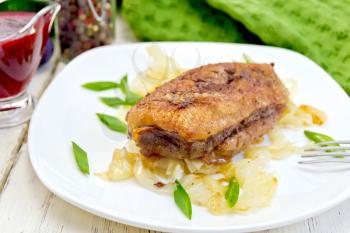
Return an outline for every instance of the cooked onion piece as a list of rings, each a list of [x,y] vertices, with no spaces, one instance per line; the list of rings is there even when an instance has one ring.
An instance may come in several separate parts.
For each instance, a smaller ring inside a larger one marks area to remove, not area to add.
[[[167,180],[167,182],[175,182],[176,179],[180,179],[184,176],[185,172],[185,163],[182,161],[174,159],[167,158],[151,157],[146,157],[142,156],[143,165],[147,168],[153,173]]]
[[[312,124],[316,124],[320,125],[324,124],[326,120],[326,116],[325,113],[320,110],[309,105],[301,105],[298,107],[292,103],[290,102],[283,116],[280,120],[278,124],[280,126],[286,128],[296,128],[300,127],[311,126]]]
[[[236,205],[232,208],[229,208],[225,199],[224,195],[227,188],[227,182],[223,179],[217,179],[210,175],[188,175],[183,178],[182,182],[188,191],[192,201],[194,203],[201,206],[206,206],[211,213],[218,215],[235,212],[248,210],[254,208],[264,207],[269,205],[277,186],[277,179],[272,175],[264,171],[269,159],[263,158],[259,158],[254,160],[250,159],[241,159],[237,164],[226,165],[229,170],[234,171],[236,179],[237,179],[241,186],[241,194]]]
[[[296,153],[298,150],[298,148],[291,144],[283,144],[285,145],[265,146],[249,147],[244,153],[245,158],[252,158],[252,159],[264,156],[275,160],[279,160],[284,159],[289,156]]]
[[[286,109],[284,114],[278,123],[279,126],[286,128],[294,128],[308,126],[312,125],[312,116],[309,114],[301,110],[296,106],[292,103],[289,103],[287,109]]]
[[[271,144],[274,145],[288,144],[290,143],[288,139],[285,136],[281,130],[278,126],[277,126],[273,128],[268,134],[269,139]]]
[[[259,146],[253,145],[248,147],[244,152],[244,157],[253,159],[261,157],[266,157],[268,158],[277,160],[284,159],[293,154],[300,152],[301,148],[291,143],[283,134],[281,130],[277,127],[275,127],[268,135],[271,144],[266,146]]]
[[[224,175],[225,180],[228,181],[233,177],[235,177],[236,173],[236,169],[233,163],[226,163],[228,164],[221,165],[219,169],[220,169],[220,174]]]
[[[298,84],[297,80],[289,78],[287,79],[282,80],[284,84],[288,90],[289,92],[290,98],[292,98],[297,95],[298,89]]]
[[[184,177],[181,181],[181,182],[183,186],[186,190],[190,197],[192,203],[201,206],[206,207],[208,203],[209,198],[213,195],[213,191],[209,189],[206,185],[204,181],[204,176],[202,175],[189,174]]]
[[[278,181],[273,175],[266,172],[265,169],[268,162],[268,158],[261,158],[255,159],[243,159],[235,164],[235,176],[239,183],[241,188],[241,193],[236,204],[233,208],[229,208],[226,201],[224,197],[224,192],[225,188],[224,183],[221,184],[223,188],[222,189],[216,188],[217,191],[212,194],[209,199],[208,204],[208,208],[211,213],[218,215],[236,212],[246,211],[255,208],[265,207],[269,205],[277,187]]]
[[[95,174],[102,178],[111,181],[123,180],[134,177],[136,181],[146,188],[157,192],[166,193],[172,193],[174,190],[174,183],[176,179],[180,180],[190,197],[193,204],[205,207],[212,213],[218,215],[232,212],[243,211],[268,205],[276,188],[277,180],[271,174],[264,172],[268,161],[266,158],[250,159],[243,159],[235,164],[231,163],[223,165],[208,165],[196,160],[189,160],[185,161],[165,158],[145,157],[140,154],[128,153],[125,148],[115,150],[111,164],[106,172]],[[229,208],[225,199],[225,193],[227,189],[228,182],[232,177],[236,177],[241,186],[242,191],[237,203],[233,208]]]
[[[235,209],[242,211],[248,210],[252,208],[260,208],[269,206],[270,203],[277,187],[278,182],[276,177],[275,177],[270,174],[263,172],[259,172],[252,176],[247,177],[243,180],[242,189],[243,190],[242,194],[239,198],[237,203]]]
[[[300,110],[305,112],[311,115],[313,124],[322,125],[325,123],[326,119],[326,114],[320,110],[316,108],[309,105],[300,105],[299,108]]]
[[[276,189],[278,183],[277,178],[270,174],[264,171],[269,160],[265,158],[259,158],[254,160],[248,159],[244,159],[240,161],[236,164],[236,178],[239,182],[241,186],[243,191],[235,207],[239,210],[244,210],[252,208],[263,207],[268,206],[271,200]]]
[[[112,181],[115,181],[127,179],[133,176],[133,167],[136,160],[137,154],[131,154],[126,151],[126,149],[122,148],[124,149],[116,149],[114,152],[112,161],[109,166],[107,171],[102,173],[96,173],[96,175],[104,179]]]
[[[239,161],[235,164],[235,170],[236,168],[235,176],[239,183],[243,185],[244,181],[250,177],[254,177],[257,173],[262,172],[263,172],[267,165],[268,165],[269,159],[265,157],[259,157],[261,158],[253,159],[243,159]]]
[[[163,183],[164,181],[159,177],[144,166],[141,159],[140,159],[136,161],[133,171],[134,176],[137,182],[141,185],[148,189],[159,192],[165,193],[169,193],[173,192],[174,188],[174,184],[171,184]]]
[[[185,162],[188,170],[189,170],[190,173],[197,173],[203,165],[204,164],[201,160],[197,159],[184,159]]]
[[[232,213],[233,209],[228,208],[226,201],[224,197],[227,186],[227,182],[209,175],[189,174],[184,177],[181,181],[186,190],[190,196],[192,203],[200,206],[207,207],[209,211],[215,214],[223,214],[224,210],[229,209]],[[224,201],[222,206],[220,205],[221,197]]]
[[[131,90],[138,94],[143,96],[152,91],[159,86],[165,82],[170,80],[176,77],[184,71],[175,61],[175,60],[167,55],[159,46],[152,45],[146,48],[148,54],[152,62],[147,69],[138,73],[136,77],[130,85]]]
[[[130,153],[140,154],[140,151],[139,146],[138,148],[135,142],[136,141],[131,140],[129,140],[127,141],[126,150]]]
[[[280,126],[288,128],[293,128],[309,126],[313,124],[319,125],[323,125],[326,120],[326,114],[320,110],[312,106],[303,104],[298,107],[292,102],[290,102],[286,111],[279,123]],[[296,80],[292,79],[284,79],[283,82],[287,88],[289,92],[291,100],[296,95],[298,88],[298,84]]]

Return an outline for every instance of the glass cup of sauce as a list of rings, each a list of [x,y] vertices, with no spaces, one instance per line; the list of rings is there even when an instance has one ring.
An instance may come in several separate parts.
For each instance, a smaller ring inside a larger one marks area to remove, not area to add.
[[[23,3],[11,6],[11,0],[0,2],[0,97],[0,128],[8,127],[20,124],[28,120],[30,117],[34,107],[34,102],[32,97],[26,91],[32,76],[38,67],[54,20],[60,8],[58,3],[51,2],[42,8],[34,12],[29,11],[21,8],[27,6],[31,1],[21,2]]]

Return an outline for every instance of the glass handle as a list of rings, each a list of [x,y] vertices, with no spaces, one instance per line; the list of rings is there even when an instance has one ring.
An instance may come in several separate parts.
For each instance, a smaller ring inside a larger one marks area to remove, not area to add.
[[[96,10],[95,6],[93,5],[92,0],[87,0],[89,7],[93,15],[96,19],[96,20],[102,24],[105,23],[106,15],[106,10],[107,0],[102,0],[101,10],[101,14],[99,15]]]

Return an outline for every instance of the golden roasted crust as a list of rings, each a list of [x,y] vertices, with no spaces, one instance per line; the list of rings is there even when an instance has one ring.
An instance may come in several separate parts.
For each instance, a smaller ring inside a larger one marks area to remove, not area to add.
[[[248,117],[257,109],[265,108],[271,105],[286,105],[288,101],[288,92],[273,70],[273,66],[269,64],[222,63],[199,67],[186,72],[177,78],[163,85],[147,96],[131,109],[127,115],[128,128],[131,133],[139,127],[146,126],[154,126],[167,131],[175,132],[182,138],[189,141],[204,140],[213,135],[229,127],[240,124],[244,119]]]

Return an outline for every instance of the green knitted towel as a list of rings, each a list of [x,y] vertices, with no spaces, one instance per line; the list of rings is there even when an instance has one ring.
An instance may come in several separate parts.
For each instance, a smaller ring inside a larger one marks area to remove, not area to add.
[[[138,38],[143,40],[162,41],[175,41],[179,40],[198,41],[204,41],[243,42],[242,35],[238,31],[237,27],[229,16],[207,5],[206,1],[190,0],[124,0],[122,4],[122,16],[126,19]]]
[[[165,40],[221,41],[242,42],[252,42],[259,43],[250,32],[258,36],[264,43],[287,48],[301,52],[315,61],[331,74],[350,96],[350,0],[292,0],[288,1],[280,0],[206,0],[209,5],[203,0],[123,0],[123,15],[129,23],[134,32],[140,39],[160,41]],[[225,13],[232,17],[231,20]],[[214,11],[210,6],[216,9]]]
[[[301,52],[315,61],[331,74],[334,78],[345,90],[350,95],[350,0],[293,0],[289,1],[281,0],[206,0],[210,5],[225,12],[238,21],[244,24],[249,30],[257,35],[267,44],[283,47]]]

